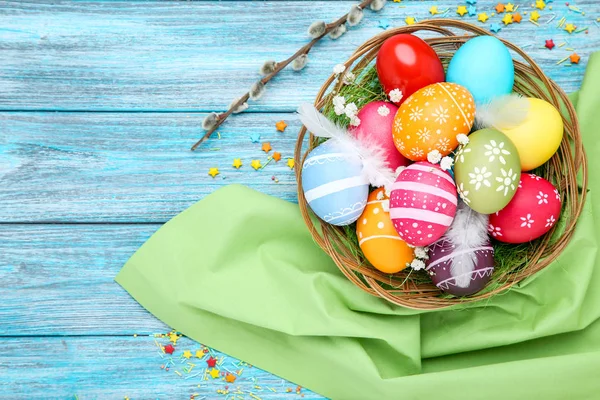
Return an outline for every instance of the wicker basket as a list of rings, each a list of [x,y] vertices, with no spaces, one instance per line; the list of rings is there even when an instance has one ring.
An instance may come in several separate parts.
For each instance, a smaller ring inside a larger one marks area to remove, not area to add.
[[[507,289],[544,268],[556,259],[569,242],[574,232],[575,226],[584,204],[587,185],[586,159],[575,111],[564,92],[542,72],[535,62],[516,46],[501,39],[511,51],[524,61],[514,60],[515,72],[514,91],[529,97],[541,98],[553,104],[562,114],[565,130],[562,142],[556,154],[536,172],[553,183],[559,191],[563,200],[561,220],[566,221],[564,227],[557,231],[558,223],[551,232],[530,243],[522,259],[501,272],[496,271],[492,279],[496,283],[493,288],[468,297],[457,298],[444,294],[432,284],[423,279],[415,279],[416,273],[405,270],[390,276],[375,269],[363,258],[356,241],[347,237],[345,228],[333,226],[319,220],[320,229],[314,225],[315,220],[304,197],[301,178],[302,164],[309,151],[318,144],[315,137],[308,135],[304,126],[300,131],[295,150],[296,177],[298,182],[298,200],[303,217],[317,244],[328,253],[343,273],[356,285],[368,293],[385,299],[395,304],[414,309],[440,309],[460,303],[471,302],[487,298]],[[424,39],[437,53],[445,65],[460,46],[474,36],[490,34],[477,26],[459,21],[438,19],[385,31],[362,44],[344,64],[347,70],[360,71],[373,62],[383,42],[390,37],[401,33],[432,32],[441,37]],[[342,86],[343,82],[332,75],[323,85],[316,97],[315,104],[317,108],[323,107]],[[462,32],[459,37],[455,31]],[[578,174],[580,179],[579,186],[577,180]]]

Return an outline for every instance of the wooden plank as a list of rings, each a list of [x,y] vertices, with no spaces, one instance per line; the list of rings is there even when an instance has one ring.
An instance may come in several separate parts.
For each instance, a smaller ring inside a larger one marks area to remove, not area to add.
[[[233,383],[226,383],[223,377],[203,380],[206,367],[205,359],[192,358],[187,360],[181,358],[182,352],[189,349],[193,353],[202,347],[186,338],[179,339],[173,359],[175,365],[169,363],[169,371],[160,368],[170,360],[155,346],[155,337],[82,337],[0,338],[0,371],[3,387],[0,395],[1,399],[61,398],[66,399],[189,399],[193,395],[198,399],[228,398],[227,394],[217,393],[217,390],[229,390],[229,396],[238,391],[235,398],[251,400],[250,393],[262,399],[299,399],[296,389],[296,385],[252,366],[239,364],[239,360],[218,352],[214,352],[215,357],[225,357],[218,369],[224,373],[243,370]],[[300,389],[304,400],[315,400],[324,398],[306,389]],[[186,372],[187,362],[197,365],[190,372]],[[157,339],[163,345],[169,342],[165,339]]]
[[[0,110],[168,110],[203,111],[222,110],[258,78],[257,69],[265,59],[285,59],[307,41],[306,29],[315,19],[334,20],[356,2],[348,1],[203,2],[125,2],[47,0],[38,2],[0,1]],[[448,16],[455,17],[456,2],[429,1],[389,3],[379,15],[368,11],[362,24],[337,41],[325,40],[310,53],[311,61],[305,71],[298,73],[287,71],[275,79],[265,97],[252,106],[253,111],[293,111],[299,103],[312,99],[334,65],[345,60],[358,45],[381,31],[378,20],[386,19],[391,26],[402,26],[407,15],[421,20],[429,18],[428,7],[450,8]],[[570,34],[556,28],[556,23],[544,24],[553,15],[568,14],[564,4],[555,3],[553,12],[544,11],[539,28],[526,21],[503,27],[499,35],[527,48],[529,53],[553,79],[561,83],[566,91],[573,91],[579,86],[589,52],[600,48],[600,38],[593,14],[598,8],[595,0],[578,0],[577,5],[588,14],[568,13],[569,21],[581,27],[590,26],[591,34]],[[581,64],[572,66],[556,65],[557,61],[569,55],[571,46],[582,56]],[[553,38],[558,45],[567,39],[570,45],[549,51],[543,47],[544,40]],[[478,1],[478,11],[493,12],[494,0]],[[477,24],[476,16],[462,18]],[[532,10],[531,6],[523,4],[520,11]],[[501,23],[497,15],[492,21]]]
[[[300,126],[297,117],[291,114],[245,114],[232,118],[221,131],[221,140],[216,137],[195,153],[188,149],[201,134],[199,126],[204,115],[193,113],[0,113],[0,222],[62,221],[163,222],[219,187],[232,183],[241,183],[260,191],[291,201],[297,200],[294,172],[286,164],[288,157],[293,157],[293,149]],[[274,151],[281,152],[282,161],[269,163],[263,170],[256,171],[250,165],[252,159],[260,159],[263,165],[267,163],[267,154],[260,149],[263,141],[269,141]],[[289,125],[284,133],[275,130],[275,122],[284,118]],[[232,165],[233,158],[241,158],[244,164],[238,171]],[[221,173],[214,178],[207,174],[210,167],[218,167]],[[260,143],[252,143],[251,135],[261,135]]]

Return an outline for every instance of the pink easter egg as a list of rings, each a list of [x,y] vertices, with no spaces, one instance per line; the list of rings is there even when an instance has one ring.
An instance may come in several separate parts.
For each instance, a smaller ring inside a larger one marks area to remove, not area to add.
[[[491,236],[502,242],[515,244],[528,242],[540,237],[552,229],[559,217],[561,209],[560,195],[556,188],[547,180],[534,174],[528,173],[522,173],[517,191],[506,207],[490,216],[488,229]]]
[[[396,230],[401,238],[407,243],[414,246],[427,246],[437,241],[444,234],[451,224],[456,213],[457,203],[457,195],[456,186],[451,176],[437,165],[426,162],[417,162],[405,168],[399,175],[392,187],[390,198],[390,216]]]
[[[395,115],[398,109],[394,104],[383,101],[374,101],[363,106],[357,115],[361,123],[357,127],[350,126],[349,132],[362,142],[370,141],[379,145],[383,150],[385,155],[385,159],[389,167],[394,170],[400,166],[405,166],[409,165],[410,161],[400,154],[393,142],[392,127]]]

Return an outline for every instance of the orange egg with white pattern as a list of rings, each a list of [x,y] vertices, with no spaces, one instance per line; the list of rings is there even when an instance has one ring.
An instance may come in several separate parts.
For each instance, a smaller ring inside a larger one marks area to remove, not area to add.
[[[370,193],[367,204],[362,214],[357,221],[357,234],[360,247],[366,259],[377,269],[382,272],[392,274],[400,271],[407,267],[414,259],[414,250],[400,238],[390,218],[389,211],[389,198],[385,196],[385,192],[382,187]]]
[[[468,135],[474,123],[475,115],[475,105],[473,97],[466,88],[457,84],[446,82],[440,82],[425,87],[412,94],[400,107],[395,116],[393,126],[393,136],[395,146],[403,156],[413,161],[425,161],[429,152],[437,150],[444,156],[448,155],[458,146],[457,135],[462,134]]]

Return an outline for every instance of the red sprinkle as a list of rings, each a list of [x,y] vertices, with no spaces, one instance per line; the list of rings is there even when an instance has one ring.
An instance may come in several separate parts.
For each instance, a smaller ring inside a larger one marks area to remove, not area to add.
[[[164,349],[165,353],[172,354],[174,354],[173,353],[175,349],[173,345],[169,344],[165,346],[164,345]]]

